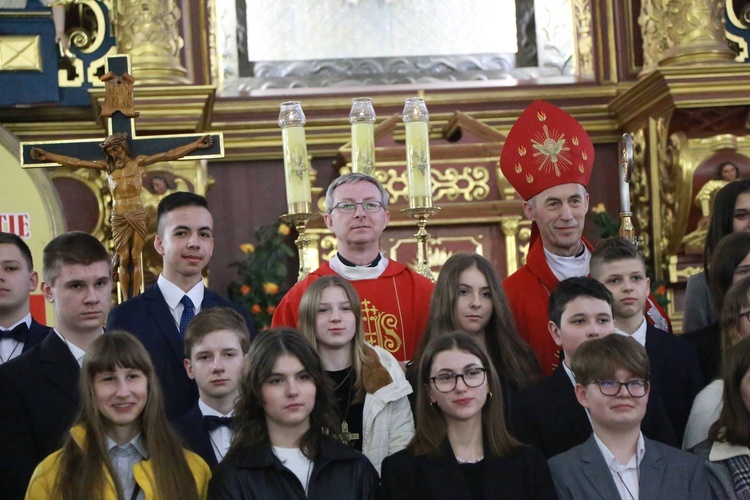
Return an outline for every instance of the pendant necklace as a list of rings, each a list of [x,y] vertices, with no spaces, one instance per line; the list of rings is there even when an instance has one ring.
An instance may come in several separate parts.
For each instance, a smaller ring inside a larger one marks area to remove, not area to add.
[[[353,441],[358,440],[360,437],[359,433],[350,433],[348,424],[347,419],[350,407],[352,391],[353,387],[353,379],[349,385],[348,397],[347,400],[346,411],[343,417],[341,427],[341,432],[347,445]],[[353,366],[349,373],[346,378],[348,378],[353,370]],[[339,387],[343,384],[343,380],[339,386]]]

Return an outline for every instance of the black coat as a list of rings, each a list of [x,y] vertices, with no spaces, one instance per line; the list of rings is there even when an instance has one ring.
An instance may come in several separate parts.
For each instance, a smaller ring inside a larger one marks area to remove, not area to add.
[[[592,433],[591,423],[585,410],[579,403],[575,395],[575,389],[561,364],[550,376],[518,393],[514,399],[511,412],[510,431],[520,441],[542,451],[548,459],[585,442]],[[679,446],[660,397],[656,391],[652,390],[641,426],[644,435],[652,439],[675,447]]]
[[[51,331],[51,327],[41,324],[32,318],[31,324],[22,352],[26,352],[36,345],[40,343]]]
[[[0,498],[7,500],[23,499],[30,478],[36,466],[48,455],[60,448],[63,440],[79,410],[79,396],[78,383],[80,372],[79,365],[64,342],[54,333],[50,333],[43,341],[20,356],[0,366],[0,472]]]
[[[647,323],[645,346],[650,363],[651,381],[658,391],[662,398],[666,412],[676,436],[678,443],[682,442],[684,432],[694,399],[704,386],[698,359],[694,347],[688,342],[678,336],[662,331]]]
[[[721,331],[718,320],[700,329],[684,333],[681,337],[692,343],[697,354],[703,379],[704,384],[708,384],[721,375]]]
[[[115,307],[109,314],[107,322],[107,329],[123,329],[131,333],[139,339],[151,356],[163,392],[167,417],[172,420],[186,414],[198,400],[198,393],[196,383],[188,377],[184,365],[184,349],[177,325],[159,288],[156,284],[145,292]],[[247,311],[237,304],[226,300],[206,288],[200,310],[218,307],[230,307],[241,313],[245,319],[251,334],[255,331],[252,320]]]
[[[173,422],[173,427],[181,437],[189,450],[199,455],[209,466],[212,470],[215,469],[218,463],[210,438],[209,433],[204,426],[203,415],[197,403],[190,411]]]
[[[234,455],[228,455],[216,469],[209,485],[209,499],[221,500],[278,499],[291,500],[295,499],[354,500],[365,500],[377,498],[379,481],[378,474],[368,459],[357,451],[339,442],[329,438],[324,438],[320,451],[314,459],[306,497],[302,485],[293,472],[285,468],[273,452],[269,443]]]
[[[406,449],[384,459],[382,466],[382,496],[384,500],[425,500],[429,499],[450,500],[463,500],[471,498],[471,489],[446,438],[438,454],[414,457]],[[556,499],[557,497],[549,468],[544,456],[538,451],[526,446],[515,448],[509,456],[501,458],[487,457],[482,461],[482,490],[485,499]]]

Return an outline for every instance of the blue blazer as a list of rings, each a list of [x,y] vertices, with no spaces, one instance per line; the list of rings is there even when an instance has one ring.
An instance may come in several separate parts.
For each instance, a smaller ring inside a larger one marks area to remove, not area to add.
[[[23,499],[28,483],[35,468],[46,456],[59,449],[79,410],[79,391],[78,386],[80,367],[63,341],[54,332],[28,351],[0,366],[0,472],[0,498],[7,500]]]
[[[561,365],[550,376],[518,393],[513,399],[511,408],[510,431],[520,441],[542,451],[548,459],[584,442],[592,434],[592,427],[585,409],[578,403],[572,383]],[[654,390],[650,396],[642,427],[644,435],[672,446],[679,446],[658,393]]]
[[[203,415],[198,405],[196,404],[190,411],[173,421],[173,427],[182,438],[188,449],[199,455],[213,470],[218,464],[214,450],[210,440],[209,434],[204,425],[203,420]]]
[[[40,343],[47,335],[51,331],[51,327],[44,325],[39,323],[32,317],[31,325],[29,329],[28,335],[23,348],[22,352],[26,352],[36,345]]]
[[[702,500],[712,499],[705,459],[645,438],[645,453],[639,467],[640,498],[644,500],[685,500],[689,499]],[[559,499],[616,499],[620,496],[609,468],[592,435],[586,442],[549,460],[550,468]]]
[[[646,349],[650,363],[651,381],[657,388],[662,398],[666,412],[679,443],[681,443],[691,408],[696,395],[705,387],[695,349],[691,343],[677,336],[663,331],[647,323],[646,338]]]
[[[194,381],[188,378],[184,365],[184,349],[177,325],[161,292],[156,284],[145,292],[117,306],[109,312],[107,329],[123,329],[135,335],[142,343],[150,354],[164,395],[167,417],[172,420],[185,414],[193,407],[198,399],[197,387]],[[252,337],[255,332],[252,320],[246,310],[237,304],[226,300],[210,290],[205,289],[201,310],[217,307],[229,307],[241,313],[245,319]]]

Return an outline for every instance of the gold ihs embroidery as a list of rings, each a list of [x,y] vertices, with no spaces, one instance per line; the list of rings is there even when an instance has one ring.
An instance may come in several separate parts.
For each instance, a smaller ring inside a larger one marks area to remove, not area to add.
[[[362,316],[366,341],[372,345],[376,345],[392,353],[398,352],[401,348],[402,340],[397,332],[399,327],[397,317],[393,314],[381,312],[366,298],[362,302]]]

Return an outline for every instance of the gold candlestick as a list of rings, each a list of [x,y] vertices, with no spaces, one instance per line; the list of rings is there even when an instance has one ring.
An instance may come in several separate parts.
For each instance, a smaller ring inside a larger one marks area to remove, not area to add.
[[[401,211],[417,219],[417,224],[418,230],[415,236],[417,243],[417,272],[427,278],[434,282],[435,278],[431,271],[430,267],[428,249],[428,240],[430,236],[425,227],[427,222],[427,218],[439,212],[441,207],[428,206],[424,207],[404,208]]]
[[[288,223],[293,224],[298,234],[295,243],[298,249],[299,264],[298,277],[298,282],[306,278],[311,271],[307,259],[307,250],[310,244],[310,239],[306,232],[306,226],[309,221],[319,216],[319,213],[303,212],[305,213],[292,213],[279,216],[282,220]]]

